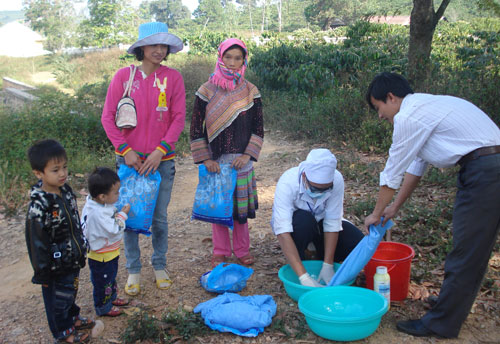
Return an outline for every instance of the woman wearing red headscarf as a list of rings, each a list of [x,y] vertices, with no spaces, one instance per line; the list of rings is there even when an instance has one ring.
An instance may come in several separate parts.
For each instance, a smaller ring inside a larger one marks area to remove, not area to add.
[[[249,265],[254,264],[254,258],[249,251],[250,243],[247,218],[255,218],[255,212],[258,207],[256,184],[253,166],[253,162],[258,160],[264,137],[261,96],[256,86],[246,80],[244,76],[247,65],[248,52],[244,43],[240,39],[230,38],[221,43],[218,49],[218,58],[215,68],[208,81],[199,88],[196,95],[190,130],[192,156],[195,163],[203,163],[209,172],[220,172],[220,163],[229,163],[238,171],[237,186],[234,194],[235,200],[233,239],[233,251],[240,264]],[[228,227],[212,223],[213,253],[211,263],[213,268],[232,255],[231,244]]]

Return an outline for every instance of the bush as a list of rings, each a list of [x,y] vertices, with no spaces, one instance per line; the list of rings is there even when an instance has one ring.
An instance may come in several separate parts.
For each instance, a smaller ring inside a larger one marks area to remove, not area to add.
[[[349,140],[359,149],[378,152],[386,151],[391,143],[391,132],[387,125],[379,123],[367,107],[364,96],[368,85],[376,74],[382,71],[395,71],[404,75],[407,68],[407,54],[409,35],[408,28],[399,26],[358,22],[346,29],[347,38],[342,45],[326,44],[323,37],[306,30],[296,31],[292,41],[279,36],[273,36],[268,44],[254,49],[250,67],[263,96],[266,124],[279,128],[298,138],[309,138],[319,142],[325,142],[331,139]],[[431,58],[433,63],[432,75],[427,84],[415,91],[426,93],[447,94],[467,99],[485,111],[495,123],[500,124],[500,99],[497,95],[500,87],[500,19],[476,20],[472,24],[458,23],[440,23],[436,31]]]
[[[45,87],[37,94],[40,99],[22,111],[12,113],[11,111],[5,108],[0,108],[0,160],[10,162],[3,166],[1,171],[2,185],[0,192],[0,202],[4,204],[7,211],[19,209],[18,205],[23,201],[27,194],[22,194],[24,199],[20,200],[16,194],[9,192],[8,186],[21,185],[26,187],[34,181],[26,155],[26,151],[35,141],[48,138],[55,138],[66,148],[69,159],[70,174],[79,173],[83,174],[92,169],[98,164],[108,164],[112,156],[112,149],[100,122],[100,111],[97,111],[94,105],[83,101],[78,97],[74,97]]]
[[[230,32],[212,32],[205,30],[200,34],[198,33],[189,35],[183,40],[189,43],[189,54],[200,55],[209,55],[216,54],[218,47],[225,39],[232,38],[240,38],[240,36]]]

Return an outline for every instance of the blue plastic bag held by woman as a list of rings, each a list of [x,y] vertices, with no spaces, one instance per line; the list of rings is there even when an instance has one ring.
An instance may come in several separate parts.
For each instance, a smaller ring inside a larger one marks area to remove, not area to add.
[[[202,275],[200,279],[200,283],[207,291],[219,293],[230,292],[238,292],[246,287],[246,282],[253,273],[253,269],[236,264],[229,264],[221,263],[212,270]]]
[[[132,167],[122,164],[118,170],[118,174],[121,183],[119,199],[115,206],[119,209],[127,203],[131,206],[126,223],[126,230],[134,231],[148,236],[151,235],[150,228],[152,224],[153,216],[160,185],[161,177],[159,172],[150,173],[148,176],[143,175],[139,175],[137,171]]]
[[[353,280],[369,261],[374,254],[386,231],[395,224],[389,219],[383,227],[382,224],[383,218],[381,218],[381,223],[376,226],[370,225],[369,230],[369,234],[364,237],[351,252],[344,261],[339,269],[332,278],[328,284],[328,286],[332,286],[341,285]]]
[[[200,312],[207,326],[214,330],[221,332],[230,332],[240,336],[251,337],[256,337],[259,333],[263,332],[265,327],[271,324],[272,318],[276,313],[276,304],[271,295],[240,296],[234,293],[225,293],[212,299],[197,305],[194,310],[194,314]]]
[[[192,219],[213,223],[220,224],[233,229],[233,196],[236,185],[237,177],[237,171],[228,164],[220,164],[220,173],[214,173],[208,172],[205,166],[202,163],[199,167],[199,183],[196,191],[192,214]]]

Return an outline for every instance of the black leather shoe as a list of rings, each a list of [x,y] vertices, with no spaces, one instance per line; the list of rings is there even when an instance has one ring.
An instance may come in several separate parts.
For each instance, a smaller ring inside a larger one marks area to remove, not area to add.
[[[419,319],[414,320],[402,321],[397,322],[397,329],[401,332],[402,332],[415,336],[420,337],[439,336],[432,331],[428,329],[425,327],[420,319]]]

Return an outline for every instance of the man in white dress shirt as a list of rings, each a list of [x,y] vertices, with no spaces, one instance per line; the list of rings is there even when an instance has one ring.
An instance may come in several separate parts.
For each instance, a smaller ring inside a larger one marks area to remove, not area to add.
[[[290,169],[284,172],[276,186],[271,223],[272,228],[290,265],[299,278],[301,284],[306,286],[321,287],[320,282],[329,283],[334,274],[333,261],[342,262],[363,237],[362,232],[349,222],[342,219],[343,213],[344,181],[340,172],[336,169],[337,161],[334,155],[327,149],[313,149],[299,166]],[[321,271],[317,279],[313,279],[306,270],[302,262],[305,258],[305,250],[311,241],[315,246],[318,256],[323,262]]]
[[[461,166],[457,180],[457,191],[453,214],[453,248],[446,258],[445,267],[445,276],[437,302],[432,309],[420,319],[397,322],[398,330],[416,336],[437,336],[453,338],[458,336],[461,326],[466,319],[481,285],[500,226],[500,131],[497,125],[481,110],[470,102],[456,97],[414,93],[405,78],[395,73],[381,73],[375,77],[369,87],[366,98],[371,108],[377,111],[380,119],[384,119],[394,125],[393,140],[386,165],[380,176],[380,187],[375,209],[365,220],[365,229],[371,224],[378,224],[382,215],[385,221],[394,216],[416,187],[429,163],[438,168],[451,167],[457,164]],[[391,200],[403,180],[401,188],[392,204]]]

